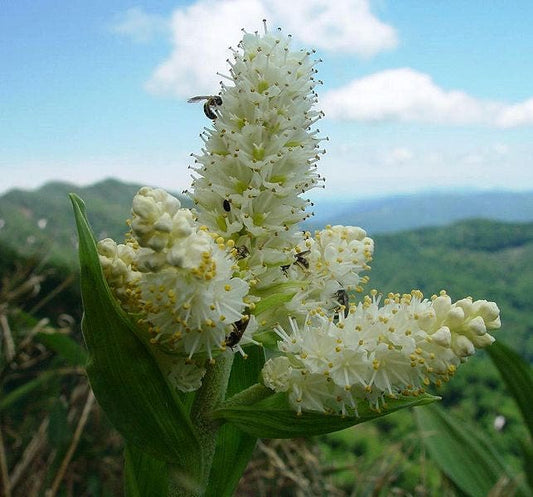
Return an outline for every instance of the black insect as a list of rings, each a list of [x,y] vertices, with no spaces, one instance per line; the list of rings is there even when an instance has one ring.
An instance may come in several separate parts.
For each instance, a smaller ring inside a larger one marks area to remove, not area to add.
[[[213,109],[218,106],[222,105],[222,98],[216,94],[211,96],[195,96],[188,99],[188,103],[192,103],[199,102],[203,100],[206,100],[203,107],[205,115],[210,119],[215,120],[217,116]]]
[[[309,262],[306,257],[310,252],[310,250],[307,250],[294,254],[295,261],[290,264],[281,265],[280,268],[285,275],[287,275],[289,268],[294,264],[298,265],[301,269],[305,270],[309,270]]]
[[[232,330],[225,338],[225,345],[231,348],[238,344],[242,337],[245,331],[248,324],[249,318],[248,316],[244,316],[238,321],[232,323]]]
[[[339,310],[343,309],[345,318],[348,316],[349,312],[349,297],[347,292],[345,289],[341,289],[336,292],[335,292],[334,296],[336,300],[339,304],[339,307],[336,308],[336,311],[341,311]]]
[[[242,245],[235,248],[236,252],[236,258],[238,259],[242,259],[248,256],[249,254],[249,250],[246,246]]]
[[[224,199],[223,202],[223,207],[226,212],[230,212],[231,208],[231,204],[229,200],[228,199]]]
[[[309,269],[309,262],[306,257],[310,252],[310,250],[306,250],[295,254],[295,264],[296,264],[302,268],[302,269],[307,270]]]

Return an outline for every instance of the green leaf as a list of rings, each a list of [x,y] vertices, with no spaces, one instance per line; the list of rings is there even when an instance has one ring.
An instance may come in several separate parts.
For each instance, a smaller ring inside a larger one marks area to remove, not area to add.
[[[438,397],[427,394],[416,397],[399,397],[395,399],[388,399],[385,407],[378,411],[372,409],[365,403],[361,403],[358,407],[358,416],[345,416],[312,412],[305,412],[299,415],[290,407],[286,393],[275,393],[269,394],[270,390],[263,386],[264,398],[250,405],[240,405],[220,408],[213,413],[215,417],[223,419],[244,431],[258,438],[289,438],[304,437],[328,433],[344,429],[363,422],[378,418],[404,408],[422,405],[438,400]],[[259,384],[254,388],[259,389]]]
[[[87,370],[91,385],[97,399],[112,423],[127,440],[155,458],[172,462],[184,468],[194,477],[202,472],[202,463],[198,441],[187,413],[173,389],[169,388],[153,357],[135,334],[135,326],[113,298],[102,273],[94,240],[86,218],[83,202],[76,195],[71,195],[79,236],[79,249],[81,272],[81,286],[84,309],[82,328],[89,355]]]
[[[285,284],[274,285],[268,288],[268,294],[257,303],[254,310],[254,314],[257,316],[266,311],[291,300],[295,292],[287,292],[287,289],[291,289],[295,285],[291,283]]]
[[[54,351],[66,361],[70,366],[84,366],[87,361],[87,353],[81,345],[80,345],[69,336],[63,333],[45,333],[41,332],[36,335],[40,342],[44,344],[49,349]]]
[[[454,418],[436,404],[413,410],[422,436],[422,440],[432,459],[453,483],[470,497],[486,497],[502,476],[506,475],[512,479],[491,443],[481,434],[477,428]]]
[[[68,409],[66,404],[57,396],[52,402],[49,414],[50,419],[47,432],[49,442],[54,449],[61,449],[67,446],[72,436],[72,429],[68,420]]]
[[[533,448],[531,444],[530,440],[523,440],[521,446],[522,459],[521,457],[522,464],[526,478],[528,484],[533,494]]]
[[[510,348],[500,342],[496,342],[486,349],[488,354],[499,371],[507,387],[517,404],[530,434],[533,440],[533,370],[525,360],[518,354]]]
[[[168,494],[168,470],[167,463],[151,456],[131,445],[127,445],[124,453],[125,457],[124,468],[124,485],[125,497],[166,497]]]
[[[231,497],[234,493],[240,479],[251,457],[257,441],[256,437],[247,434],[231,424],[226,424],[221,427],[217,437],[217,445],[209,482],[205,497]],[[246,360],[237,354],[234,360],[226,396],[230,397],[242,391],[255,383],[264,364],[264,353],[261,347],[250,347],[246,349],[248,356]]]
[[[51,380],[61,375],[60,371],[50,370],[41,373],[33,380],[27,382],[17,388],[2,396],[0,400],[0,411],[7,409],[20,400],[31,394],[33,395],[35,390],[39,389],[39,390]]]

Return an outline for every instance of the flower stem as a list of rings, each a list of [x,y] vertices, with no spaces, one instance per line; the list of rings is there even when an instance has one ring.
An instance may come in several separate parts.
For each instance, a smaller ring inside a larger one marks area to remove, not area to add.
[[[200,497],[204,495],[209,481],[209,477],[216,447],[216,438],[220,423],[211,416],[212,411],[220,405],[224,399],[229,379],[234,356],[233,354],[223,354],[217,358],[213,364],[209,364],[202,382],[202,386],[197,392],[191,410],[190,418],[197,434],[202,453],[203,468],[201,479],[196,489],[184,488],[182,476],[178,471],[174,472],[171,467],[169,474],[169,497]]]

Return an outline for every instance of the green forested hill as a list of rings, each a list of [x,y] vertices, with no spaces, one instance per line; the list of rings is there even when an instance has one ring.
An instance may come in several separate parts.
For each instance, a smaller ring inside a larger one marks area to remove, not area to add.
[[[57,263],[72,265],[76,259],[76,234],[74,220],[68,194],[75,193],[81,197],[87,205],[89,218],[97,238],[101,239],[108,236],[118,240],[122,239],[127,229],[125,221],[129,216],[132,198],[141,186],[136,184],[127,184],[112,178],[87,187],[78,187],[71,184],[59,182],[49,183],[36,191],[13,190],[0,197],[0,241],[4,245],[11,247],[23,254],[39,256]],[[180,197],[184,205],[191,204]]]
[[[342,224],[363,226],[371,234],[405,231],[425,227],[443,226],[465,219],[480,218],[511,222],[533,222],[533,192],[529,191],[520,192],[514,191],[435,191],[355,200],[327,199],[318,203],[315,208],[315,216],[309,220],[309,227],[327,224]]]
[[[370,276],[370,286],[382,292],[408,292],[414,288],[422,290],[427,297],[445,288],[454,300],[470,294],[473,298],[484,298],[496,301],[502,309],[503,327],[501,334],[510,345],[519,347],[533,362],[533,312],[529,305],[529,297],[533,292],[533,223],[506,223],[478,219],[458,222],[450,225],[375,236],[376,248]],[[10,249],[20,254],[44,260],[68,270],[76,267],[76,234],[68,193],[77,193],[86,203],[90,221],[96,237],[100,239],[109,236],[117,240],[123,239],[132,198],[141,185],[126,184],[116,180],[108,180],[82,189],[66,183],[54,182],[34,191],[14,190],[0,197],[0,243],[3,248],[3,265]],[[190,206],[190,202],[179,197],[185,206]]]
[[[518,223],[514,224],[477,220],[470,220],[443,227],[425,229],[375,237],[375,255],[370,274],[370,286],[384,292],[408,292],[412,289],[421,289],[427,297],[445,288],[454,300],[470,295],[475,299],[483,298],[496,301],[501,308],[503,327],[499,337],[514,347],[518,347],[533,363],[533,311],[529,300],[533,292],[533,223]]]

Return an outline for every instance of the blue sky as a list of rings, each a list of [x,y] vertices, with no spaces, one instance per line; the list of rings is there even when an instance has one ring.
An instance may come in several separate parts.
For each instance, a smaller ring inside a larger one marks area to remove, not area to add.
[[[250,31],[261,30],[263,18],[293,35],[294,47],[316,48],[321,59],[319,97],[327,116],[319,123],[328,153],[318,166],[327,179],[326,190],[315,192],[314,197],[353,198],[451,188],[533,190],[533,29],[533,1],[470,1],[314,0],[209,0],[133,3],[126,1],[0,0],[0,173],[0,193],[14,187],[33,188],[53,179],[86,184],[111,176],[179,191],[189,187],[189,155],[202,147],[198,135],[209,123],[199,105],[186,104],[188,96],[218,91],[219,71],[224,72],[229,45],[236,46],[243,27]]]

